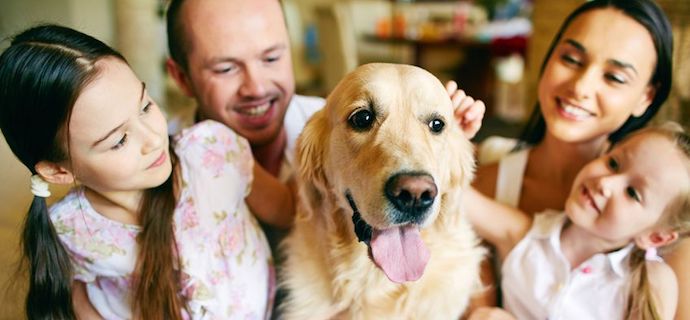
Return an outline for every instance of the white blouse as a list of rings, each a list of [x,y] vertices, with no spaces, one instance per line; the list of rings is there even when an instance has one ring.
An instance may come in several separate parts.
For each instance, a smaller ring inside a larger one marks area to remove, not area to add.
[[[580,319],[622,319],[627,305],[628,285],[630,278],[629,259],[633,244],[608,254],[597,254],[573,269],[561,251],[560,240],[561,231],[567,219],[563,213],[554,211],[536,214],[532,228],[507,256],[502,266],[502,286],[504,307],[518,319],[533,320]]]

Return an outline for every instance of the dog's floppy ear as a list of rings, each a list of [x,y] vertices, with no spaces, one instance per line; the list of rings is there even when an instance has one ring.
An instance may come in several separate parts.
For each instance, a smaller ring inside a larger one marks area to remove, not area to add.
[[[445,208],[442,212],[449,213],[453,213],[462,212],[462,197],[463,191],[468,187],[474,176],[475,165],[474,156],[474,151],[472,143],[458,129],[458,133],[454,132],[450,135],[448,150],[447,149],[449,170],[449,192],[445,194],[443,203]],[[443,221],[443,225],[450,226],[455,226],[460,220],[454,218],[458,215],[452,214],[442,214],[439,215],[439,221]]]
[[[314,208],[318,207],[321,200],[322,194],[325,190],[327,181],[324,171],[324,160],[325,148],[330,133],[327,115],[324,108],[314,114],[305,126],[297,142],[297,158],[299,162],[299,176],[303,194],[308,200],[308,205]]]
[[[458,134],[454,134],[452,141],[451,151],[450,152],[452,161],[451,176],[451,185],[455,187],[459,187],[463,188],[467,187],[474,177],[475,166],[474,151],[474,146],[460,131]]]

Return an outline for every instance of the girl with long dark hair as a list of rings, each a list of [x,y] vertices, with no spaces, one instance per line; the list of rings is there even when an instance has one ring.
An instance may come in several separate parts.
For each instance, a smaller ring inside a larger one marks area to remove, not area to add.
[[[286,227],[292,218],[274,214],[294,211],[291,192],[254,163],[248,143],[222,124],[210,121],[201,122],[169,140],[165,117],[121,55],[97,39],[71,29],[54,25],[29,28],[17,35],[0,57],[0,127],[12,151],[31,172],[33,199],[23,230],[23,249],[30,274],[26,310],[29,319],[66,319],[100,317],[108,319],[263,318],[270,312],[275,288],[272,260],[266,240],[249,208],[264,222]],[[73,184],[74,188],[61,200],[48,209],[45,200],[50,194],[48,183]],[[262,196],[276,199],[269,203],[256,201]]]

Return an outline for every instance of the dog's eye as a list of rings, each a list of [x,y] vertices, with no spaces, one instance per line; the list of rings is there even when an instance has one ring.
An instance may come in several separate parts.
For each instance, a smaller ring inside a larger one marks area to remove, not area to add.
[[[355,129],[360,130],[364,130],[369,129],[372,125],[374,121],[374,114],[370,111],[366,109],[361,109],[356,111],[349,116],[348,120],[351,126]]]
[[[440,133],[443,129],[445,125],[445,124],[442,120],[438,119],[434,119],[429,122],[429,127],[433,133]]]

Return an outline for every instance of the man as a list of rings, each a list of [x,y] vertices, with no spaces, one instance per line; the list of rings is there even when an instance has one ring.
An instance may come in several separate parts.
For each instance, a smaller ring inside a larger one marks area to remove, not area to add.
[[[168,71],[186,95],[196,98],[198,106],[197,120],[211,119],[224,123],[249,141],[256,161],[271,174],[286,183],[293,173],[295,140],[309,117],[324,105],[324,99],[296,95],[288,35],[279,0],[173,0],[168,10],[168,44],[171,55],[167,62]]]

